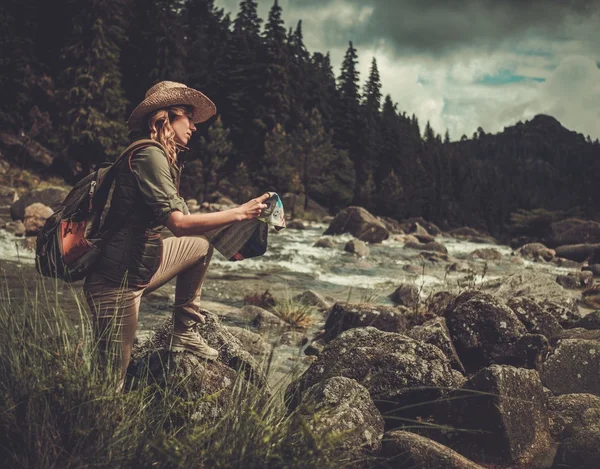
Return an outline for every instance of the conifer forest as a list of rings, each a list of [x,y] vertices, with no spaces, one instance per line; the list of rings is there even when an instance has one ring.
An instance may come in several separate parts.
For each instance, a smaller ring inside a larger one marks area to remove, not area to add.
[[[357,68],[360,53],[350,41],[342,64],[332,63],[328,51],[309,51],[305,45],[301,21],[294,25],[284,24],[285,13],[275,0],[266,19],[258,17],[256,0],[241,0],[238,11],[227,12],[215,6],[213,0],[4,0],[0,6],[1,59],[0,64],[0,133],[38,145],[53,156],[51,170],[73,184],[100,162],[116,157],[128,142],[126,118],[151,86],[161,80],[179,81],[202,91],[216,103],[218,115],[199,128],[187,154],[181,195],[202,200],[218,189],[240,202],[265,190],[299,194],[326,207],[331,214],[348,205],[361,205],[376,215],[400,219],[419,216],[445,227],[469,225],[502,237],[510,229],[511,215],[540,209],[598,220],[600,201],[596,175],[600,174],[600,142],[566,129],[555,118],[541,114],[528,121],[516,123],[493,135],[481,128],[455,141],[436,133],[428,122],[420,122],[390,96],[382,96],[382,85],[375,58],[360,57],[371,62],[369,77],[360,77]],[[3,152],[14,163],[35,168],[35,162],[21,160],[18,153]]]

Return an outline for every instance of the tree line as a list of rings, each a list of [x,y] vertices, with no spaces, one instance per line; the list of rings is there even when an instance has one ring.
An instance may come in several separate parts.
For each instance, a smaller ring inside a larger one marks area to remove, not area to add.
[[[375,57],[362,88],[357,68],[358,54],[351,41],[337,75],[328,53],[309,52],[304,44],[301,20],[289,30],[284,25],[282,9],[275,0],[265,21],[258,16],[256,0],[242,0],[234,16],[215,6],[213,0],[61,0],[47,2],[32,0],[5,0],[0,7],[0,38],[4,57],[0,64],[0,88],[5,99],[0,104],[0,128],[39,142],[56,154],[55,169],[73,181],[109,157],[117,156],[128,140],[125,118],[153,84],[161,80],[179,81],[203,91],[216,103],[219,115],[202,127],[188,153],[182,193],[203,200],[214,190],[223,189],[240,198],[265,189],[301,194],[327,207],[332,213],[349,204],[361,205],[379,215],[400,219],[418,215],[447,226],[467,224],[502,234],[513,211],[541,207],[551,210],[579,209],[588,216],[595,217],[600,196],[593,189],[591,174],[599,168],[600,144],[565,130],[552,118],[518,124],[497,135],[487,135],[482,129],[456,143],[434,132],[428,121],[422,130],[416,117],[401,111],[389,95],[382,97],[381,82]]]

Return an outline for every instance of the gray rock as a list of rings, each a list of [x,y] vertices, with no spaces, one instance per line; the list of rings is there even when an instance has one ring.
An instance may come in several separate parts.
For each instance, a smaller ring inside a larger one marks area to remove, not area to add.
[[[469,291],[460,295],[448,305],[445,314],[447,325],[459,356],[467,371],[475,371],[485,366],[495,363],[506,363],[508,357],[518,359],[512,353],[510,349],[517,340],[526,333],[526,329],[512,310],[499,302],[492,296],[477,292]],[[508,346],[509,350],[505,350],[504,346]],[[508,356],[501,355],[509,352]]]
[[[258,329],[289,328],[288,324],[271,312],[257,306],[251,305],[245,305],[240,311],[240,315],[247,318],[250,324]]]
[[[423,243],[434,242],[436,238],[429,233],[428,233],[426,229],[418,223],[414,223],[411,227],[406,233],[411,235],[417,238],[419,242]]]
[[[400,225],[405,232],[410,232],[414,231],[417,224],[424,228],[429,235],[437,236],[442,234],[442,232],[438,226],[433,223],[426,220],[421,217],[414,217],[401,221]]]
[[[554,337],[552,341],[554,346],[558,341],[566,339],[580,339],[589,340],[593,341],[600,342],[600,330],[595,330],[597,329],[590,330],[579,327],[576,328],[566,329],[561,332],[561,333]]]
[[[555,394],[590,393],[600,396],[600,345],[596,341],[580,339],[564,339],[559,341],[556,348],[543,364],[541,375],[543,383]]]
[[[367,452],[376,452],[380,451],[384,430],[384,421],[369,394],[367,389],[356,381],[342,376],[337,376],[325,380],[314,385],[305,392],[300,406],[294,414],[301,418],[304,423],[304,430],[308,429],[314,435],[321,439],[335,438],[336,453],[347,459],[354,461],[366,460]],[[303,437],[301,432],[297,437],[292,436],[291,441],[299,440]],[[359,462],[355,467],[362,466]]]
[[[548,248],[540,243],[529,243],[522,246],[517,250],[517,254],[525,258],[531,259],[537,261],[543,260],[544,261],[551,261],[556,254],[554,250]]]
[[[561,333],[563,329],[556,318],[551,313],[547,311],[534,300],[526,297],[514,297],[506,303],[510,307],[527,329],[527,331],[533,334],[543,334],[549,341]]]
[[[411,283],[402,283],[393,293],[389,295],[389,298],[395,303],[408,308],[413,308],[419,304],[420,296],[419,292],[419,288],[415,285]]]
[[[11,215],[14,220],[24,220],[25,212],[26,207],[34,203],[38,202],[48,206],[53,210],[57,209],[59,205],[63,202],[69,191],[62,187],[51,187],[43,189],[37,189],[24,194],[14,203],[11,206]]]
[[[507,466],[511,468],[534,469],[548,468],[551,464],[553,455],[553,445],[550,434],[548,412],[542,384],[537,371],[502,365],[493,365],[478,372],[465,383],[460,390],[453,391],[444,399],[440,400],[434,419],[434,424],[443,425],[443,429],[433,427],[423,432],[430,437],[452,448],[461,454],[486,467]]]
[[[594,263],[595,264],[590,264],[587,266],[582,267],[582,270],[587,271],[589,271],[596,277],[600,276],[600,264]]]
[[[261,335],[244,328],[233,326],[225,326],[225,329],[229,332],[241,342],[245,350],[247,350],[252,356],[259,356],[262,358],[266,355],[268,355],[271,350],[271,346],[263,339]]]
[[[426,308],[428,314],[434,316],[443,316],[450,302],[456,298],[455,294],[445,291],[440,291],[427,298],[425,302]]]
[[[448,253],[447,249],[443,244],[436,242],[420,243],[408,242],[404,244],[404,247],[424,251],[435,252],[439,252],[444,254]]]
[[[480,288],[484,292],[492,294],[500,300],[505,301],[517,296],[524,296],[532,298],[537,301],[550,301],[570,310],[576,311],[576,303],[572,295],[557,284],[553,275],[538,270],[536,271],[524,271],[488,281],[483,283]]]
[[[358,239],[353,239],[348,241],[344,247],[344,251],[355,254],[360,257],[367,257],[370,251],[366,244],[362,241]]]
[[[328,344],[300,378],[290,384],[287,390],[287,398],[293,408],[297,404],[305,391],[315,384],[336,376],[342,376],[353,379],[367,388],[376,405],[385,417],[388,412],[401,413],[404,407],[432,401],[443,394],[446,389],[456,387],[457,383],[448,359],[437,347],[413,339],[405,335],[381,331],[372,327],[350,329],[341,334]]]
[[[600,248],[600,244],[596,243],[594,244],[572,244],[562,245],[558,246],[555,250],[558,257],[569,259],[569,260],[578,262],[582,262],[594,254]]]
[[[600,397],[587,393],[577,393],[575,394],[565,394],[557,396],[550,396],[548,399],[548,404],[552,434],[554,439],[558,441],[562,440],[565,432],[568,434],[575,428],[582,427],[585,423],[583,416],[586,410],[591,408],[600,409]]]
[[[331,309],[326,320],[325,329],[324,340],[329,341],[333,339],[343,332],[349,329],[361,327],[371,326],[383,331],[390,332],[404,332],[411,328],[415,323],[416,319],[414,313],[405,308],[396,308],[390,306],[366,303],[364,304],[358,304],[342,302],[337,302]]]
[[[455,262],[449,265],[447,269],[450,272],[468,272],[473,270],[473,269],[468,263],[463,261],[458,261],[460,262]]]
[[[314,243],[313,247],[326,248],[335,248],[336,244],[332,237],[323,237],[319,239]]]
[[[464,374],[465,370],[458,356],[445,321],[444,317],[439,317],[434,319],[430,320],[419,326],[416,326],[405,333],[410,337],[436,346],[447,356],[453,368]]]
[[[469,227],[461,227],[449,231],[448,234],[454,238],[476,243],[492,244],[496,244],[496,240],[488,234]]]
[[[208,311],[203,310],[206,322],[197,326],[200,334],[211,347],[219,351],[218,361],[237,371],[241,371],[247,380],[261,387],[266,386],[266,379],[258,363],[244,347],[240,340],[233,336],[221,323],[218,316]],[[172,322],[169,318],[155,333],[151,338],[134,350],[132,361],[156,351],[168,351],[168,346],[172,329]],[[184,352],[180,354],[186,356],[191,354]]]
[[[593,283],[593,273],[588,271],[582,271],[580,272],[571,272],[565,275],[558,275],[556,278],[556,282],[563,287],[569,289],[579,289],[591,287]]]
[[[384,434],[382,449],[380,455],[383,459],[393,461],[393,468],[400,469],[415,469],[419,468],[436,469],[484,469],[483,467],[466,458],[448,447],[430,439],[410,432],[398,430],[395,430]]]
[[[503,257],[501,253],[495,249],[491,248],[480,248],[482,249],[477,249],[471,252],[468,257],[472,259],[479,259],[493,261],[497,261],[502,260]]]
[[[596,469],[600,467],[600,408],[591,408],[584,411],[582,418],[582,425],[573,428],[566,438],[561,443],[557,452],[553,467],[560,468],[564,467],[582,469]]]
[[[572,327],[574,323],[578,321],[581,317],[579,314],[574,312],[578,310],[564,305],[564,301],[563,303],[559,303],[546,299],[544,299],[541,301],[538,300],[538,304],[543,308],[543,310],[555,317],[559,323],[563,328],[567,328]]]
[[[596,310],[586,315],[573,324],[573,328],[582,328],[590,330],[600,330],[600,310]]]
[[[374,243],[379,243],[389,237],[389,233],[382,222],[368,212],[364,208],[352,206],[344,209],[333,219],[329,227],[324,233],[324,235],[332,235],[348,233],[365,242]]]
[[[552,223],[552,239],[556,246],[580,244],[600,243],[600,222],[570,218]]]
[[[51,208],[41,203],[35,203],[28,206],[25,210],[23,223],[25,228],[26,235],[31,236],[39,234],[46,221],[54,212]]]
[[[321,310],[325,310],[330,308],[334,302],[330,299],[326,298],[318,293],[311,290],[307,290],[300,294],[295,296],[293,299],[295,301],[306,305],[313,306]]]

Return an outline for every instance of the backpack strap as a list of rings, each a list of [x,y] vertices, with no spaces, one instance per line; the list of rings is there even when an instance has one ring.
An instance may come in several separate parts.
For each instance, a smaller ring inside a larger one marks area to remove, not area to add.
[[[149,139],[141,139],[135,141],[128,146],[117,159],[113,165],[113,166],[117,166],[120,162],[128,156],[136,151],[149,146],[155,146],[167,153],[164,147],[160,143],[155,140]]]

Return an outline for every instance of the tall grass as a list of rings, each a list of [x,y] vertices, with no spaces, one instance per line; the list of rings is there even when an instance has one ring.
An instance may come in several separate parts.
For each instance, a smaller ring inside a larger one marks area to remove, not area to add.
[[[149,385],[118,392],[119,369],[102,360],[98,345],[94,338],[86,309],[76,292],[72,291],[77,311],[63,311],[55,292],[47,292],[40,283],[25,289],[25,298],[12,299],[10,289],[4,284],[0,296],[0,460],[6,468],[242,468],[326,468],[343,467],[344,463],[335,452],[335,438],[327,435],[311,435],[305,422],[295,413],[287,413],[282,391],[271,395],[267,389],[258,389],[239,377],[219,417],[198,418],[196,406],[175,389]]]

